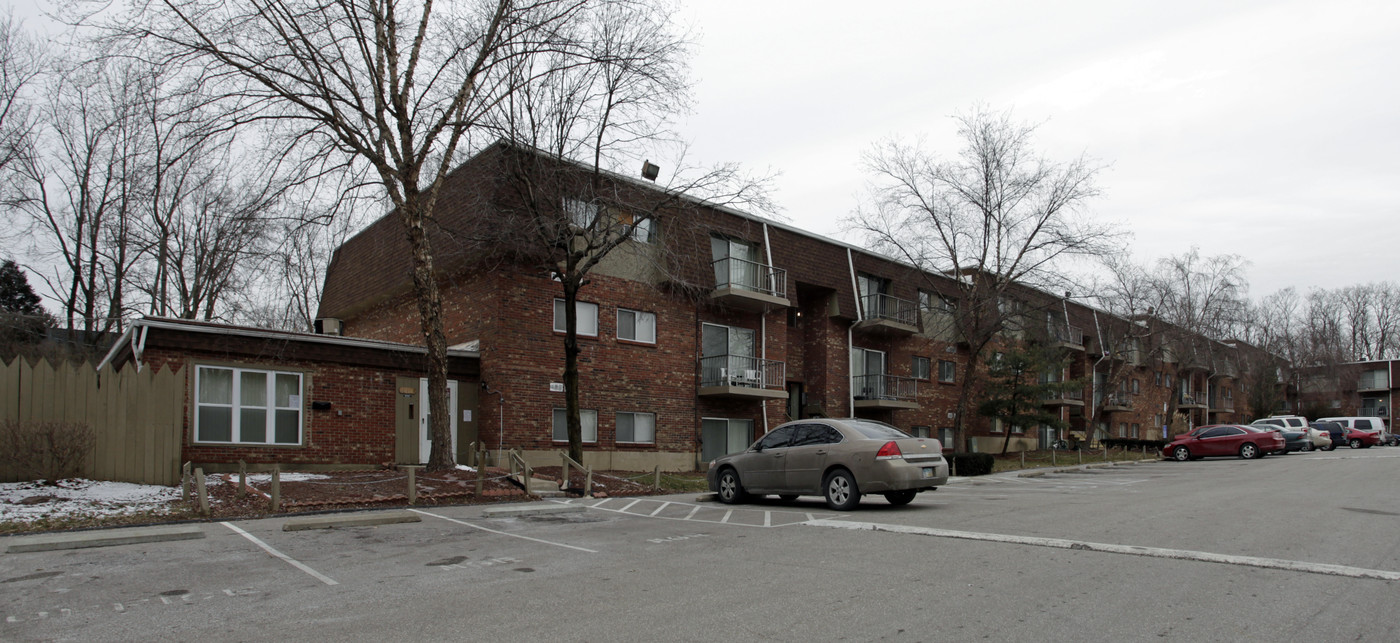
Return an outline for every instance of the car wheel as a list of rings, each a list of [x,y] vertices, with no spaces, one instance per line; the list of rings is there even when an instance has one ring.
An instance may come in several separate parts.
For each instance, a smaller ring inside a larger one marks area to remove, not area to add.
[[[1252,443],[1246,443],[1241,446],[1239,452],[1239,457],[1246,459],[1251,459],[1259,457],[1262,452],[1259,450],[1257,446]]]
[[[1349,444],[1350,448],[1354,449],[1358,449],[1362,448],[1362,443],[1360,439],[1351,439]]]
[[[783,502],[787,502],[788,503],[792,502],[798,498],[798,495],[794,494],[781,494],[777,497]]]
[[[891,505],[898,506],[907,505],[914,499],[918,492],[917,490],[902,490],[890,492],[883,494],[885,498]]]
[[[736,471],[732,468],[728,468],[719,474],[718,483],[718,494],[720,501],[726,504],[735,504],[743,501],[746,495]]]
[[[839,511],[849,511],[859,504],[860,493],[855,480],[851,473],[845,470],[838,469],[828,474],[823,485],[825,499],[829,508]]]
[[[1183,462],[1191,459],[1190,453],[1188,448],[1184,446],[1178,446],[1173,451],[1173,457],[1176,461]]]
[[[1311,442],[1305,442],[1301,447],[1300,451],[1305,452],[1309,452],[1312,450],[1312,446]]]

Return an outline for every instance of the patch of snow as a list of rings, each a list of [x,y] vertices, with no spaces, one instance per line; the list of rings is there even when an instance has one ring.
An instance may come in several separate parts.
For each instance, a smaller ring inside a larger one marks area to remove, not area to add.
[[[170,502],[181,497],[180,488],[118,482],[96,481],[81,479],[62,480],[57,486],[48,486],[36,481],[0,484],[0,521],[32,522],[46,517],[113,516],[155,510],[168,510]],[[34,497],[49,497],[53,499],[29,504],[17,504],[25,499]]]
[[[458,464],[455,469],[468,472],[475,472],[476,468],[466,465]]]

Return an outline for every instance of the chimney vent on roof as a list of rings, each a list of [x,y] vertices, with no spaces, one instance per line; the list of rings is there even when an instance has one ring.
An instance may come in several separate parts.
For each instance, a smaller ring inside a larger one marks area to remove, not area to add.
[[[643,164],[641,173],[644,178],[654,182],[659,175],[660,167],[652,163],[648,160],[645,160]]]

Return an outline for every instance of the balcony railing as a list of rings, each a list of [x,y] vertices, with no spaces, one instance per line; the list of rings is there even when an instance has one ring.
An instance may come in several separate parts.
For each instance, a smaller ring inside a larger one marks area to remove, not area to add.
[[[1210,404],[1210,408],[1214,410],[1233,411],[1234,409],[1234,403],[1232,398],[1213,398]]]
[[[852,377],[852,384],[855,400],[877,400],[914,402],[917,398],[917,380],[912,378],[889,375],[858,375]]]
[[[1068,391],[1054,392],[1047,393],[1044,398],[1045,402],[1052,404],[1069,403],[1083,403],[1084,395],[1082,390],[1066,390]]]
[[[914,327],[918,324],[917,306],[915,302],[898,298],[883,293],[874,293],[862,297],[862,304],[865,318],[871,320],[877,319],[889,321]]]
[[[716,289],[728,288],[751,291],[785,299],[787,282],[786,271],[756,262],[732,257],[727,257],[713,261],[716,278]]]
[[[1390,388],[1388,375],[1385,371],[1370,371],[1362,374],[1358,380],[1357,390],[1366,391],[1387,390]]]
[[[785,362],[749,356],[733,355],[719,355],[700,358],[700,387],[731,387],[761,389],[783,389],[785,385]]]
[[[1104,409],[1131,410],[1133,407],[1133,401],[1130,395],[1122,393],[1111,393],[1103,397],[1103,405]]]
[[[1179,402],[1178,406],[1183,407],[1205,407],[1207,402],[1206,398],[1203,394],[1195,393],[1182,392],[1179,398]]]
[[[1078,346],[1082,346],[1084,334],[1082,328],[1072,325],[1058,324],[1050,323],[1047,329],[1051,341],[1066,344]]]

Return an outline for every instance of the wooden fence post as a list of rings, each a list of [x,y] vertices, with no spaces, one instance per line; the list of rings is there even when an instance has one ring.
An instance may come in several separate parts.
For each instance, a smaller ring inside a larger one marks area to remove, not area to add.
[[[590,497],[592,493],[592,483],[593,473],[591,467],[586,469],[585,470],[584,497]]]
[[[182,493],[182,502],[189,502],[190,490],[191,462],[185,462],[182,467],[181,489]]]
[[[205,516],[209,516],[210,510],[205,478],[202,468],[197,468],[194,473],[199,509],[201,514]]]
[[[240,499],[246,496],[247,492],[247,484],[246,480],[247,476],[247,470],[246,461],[239,459],[239,484],[236,496]]]
[[[276,512],[280,510],[280,502],[281,498],[280,489],[280,464],[274,464],[272,472],[270,500],[271,500],[271,511]]]
[[[482,497],[484,489],[484,470],[485,466],[484,461],[486,451],[483,446],[478,452],[477,458],[475,495],[479,499]]]
[[[416,467],[408,466],[407,468],[407,486],[408,484],[407,494],[408,504],[415,504],[417,498],[416,485]]]
[[[654,473],[653,492],[659,492],[660,487],[661,475],[659,465],[656,465],[654,469]]]

